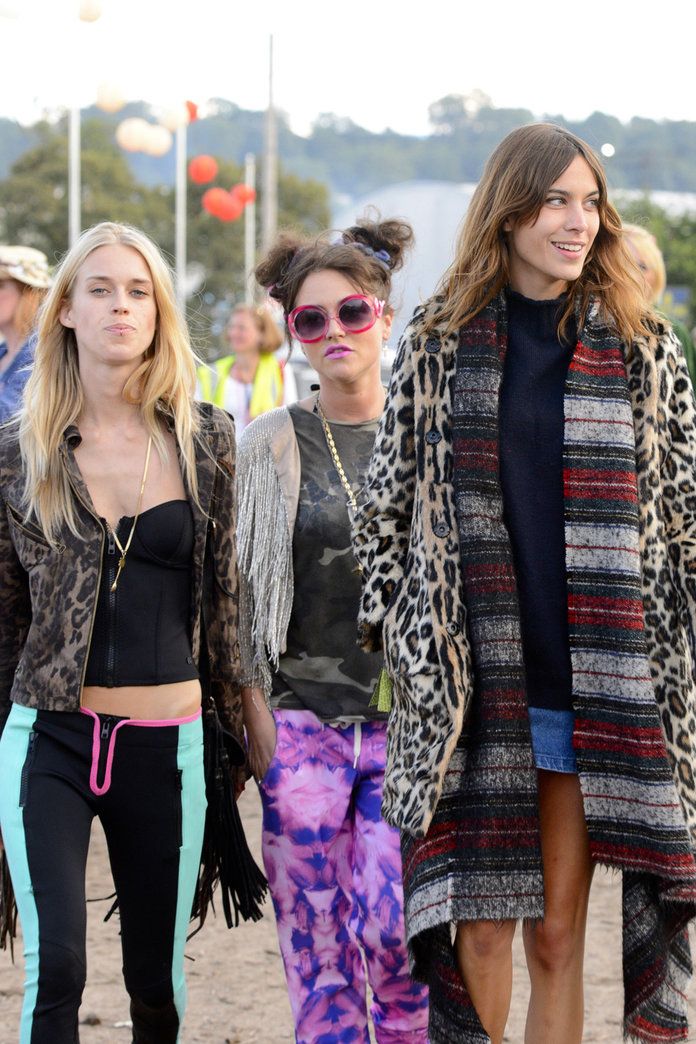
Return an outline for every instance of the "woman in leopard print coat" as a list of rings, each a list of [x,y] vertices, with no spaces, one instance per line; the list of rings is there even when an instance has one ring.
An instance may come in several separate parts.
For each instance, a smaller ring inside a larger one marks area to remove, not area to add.
[[[623,244],[620,219],[609,203],[602,167],[589,146],[562,129],[541,123],[512,133],[494,152],[472,201],[455,258],[438,294],[417,310],[402,339],[354,536],[364,581],[359,633],[365,649],[383,648],[394,687],[382,812],[402,833],[407,930],[415,969],[431,985],[430,1041],[502,1041],[510,1001],[512,937],[517,919],[525,919],[525,946],[532,987],[526,1041],[579,1044],[582,1034],[582,962],[587,904],[593,869],[597,862],[623,871],[625,1032],[641,1040],[683,1040],[687,1027],[683,991],[691,970],[685,927],[696,910],[696,796],[694,787],[696,584],[696,419],[693,394],[681,349],[669,326],[643,309],[639,274]]]

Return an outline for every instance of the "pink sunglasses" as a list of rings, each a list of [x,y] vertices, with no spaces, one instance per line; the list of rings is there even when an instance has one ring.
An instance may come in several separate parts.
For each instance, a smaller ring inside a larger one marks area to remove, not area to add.
[[[303,305],[292,310],[287,317],[288,326],[293,336],[302,343],[315,343],[321,340],[327,335],[332,317],[336,319],[344,332],[357,334],[365,332],[373,327],[378,318],[382,316],[385,302],[381,300],[360,294],[353,294],[343,299],[339,304],[336,314],[332,316],[323,307],[316,305]]]

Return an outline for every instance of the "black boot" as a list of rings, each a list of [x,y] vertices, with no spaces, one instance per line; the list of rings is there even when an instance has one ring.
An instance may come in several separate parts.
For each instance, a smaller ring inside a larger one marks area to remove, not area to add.
[[[179,1028],[179,1017],[173,999],[162,1006],[155,1008],[151,1007],[136,997],[131,997],[131,1003],[130,1008],[133,1027],[133,1044],[176,1044]]]

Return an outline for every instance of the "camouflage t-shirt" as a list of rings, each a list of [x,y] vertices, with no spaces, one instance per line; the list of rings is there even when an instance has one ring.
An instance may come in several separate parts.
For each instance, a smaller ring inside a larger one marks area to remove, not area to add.
[[[293,540],[294,596],[287,638],[287,649],[274,676],[271,703],[278,708],[311,710],[324,722],[347,716],[371,720],[386,717],[369,705],[382,664],[381,654],[364,654],[357,646],[357,619],[361,587],[352,550],[346,494],[332,460],[319,417],[294,403],[289,408],[299,448],[301,471],[299,500]],[[344,471],[356,493],[364,483],[378,425],[378,421],[359,424],[330,423],[330,427]]]

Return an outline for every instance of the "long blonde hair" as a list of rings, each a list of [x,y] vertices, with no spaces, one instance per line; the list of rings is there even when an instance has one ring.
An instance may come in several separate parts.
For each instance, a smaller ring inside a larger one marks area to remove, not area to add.
[[[645,228],[635,224],[623,223],[624,238],[628,240],[637,255],[636,262],[641,269],[642,275],[646,283],[645,291],[648,298],[654,306],[658,303],[665,291],[667,280],[664,258],[654,235]],[[655,288],[649,285],[647,278],[648,274],[653,274],[655,279]]]
[[[605,315],[613,320],[623,340],[630,343],[638,334],[651,334],[649,323],[656,318],[646,302],[635,265],[624,242],[619,214],[608,200],[606,179],[600,161],[587,143],[561,127],[546,123],[537,123],[516,130],[507,135],[490,156],[470,204],[457,243],[454,262],[444,275],[438,291],[443,299],[430,320],[430,326],[443,324],[448,331],[456,331],[480,312],[509,283],[509,257],[505,227],[507,223],[531,223],[538,216],[549,189],[576,157],[581,156],[592,170],[599,192],[599,230],[580,276],[569,288],[568,304],[560,322],[561,332],[572,314],[576,297],[580,296],[582,320],[592,297],[598,299]]]
[[[196,499],[195,442],[200,424],[193,403],[197,360],[191,347],[187,328],[176,301],[171,271],[155,243],[139,230],[126,225],[103,222],[86,231],[64,257],[40,312],[34,367],[25,388],[23,405],[19,417],[19,439],[25,478],[23,507],[35,516],[49,541],[55,542],[64,523],[76,536],[78,532],[69,478],[61,460],[61,447],[65,430],[79,418],[84,402],[75,333],[60,322],[61,307],[71,298],[78,273],[88,256],[99,247],[118,244],[136,249],[150,269],[157,312],[155,335],[142,362],[124,385],[123,399],[139,406],[143,421],[161,456],[167,457],[162,418],[171,419],[181,454],[183,479]]]

